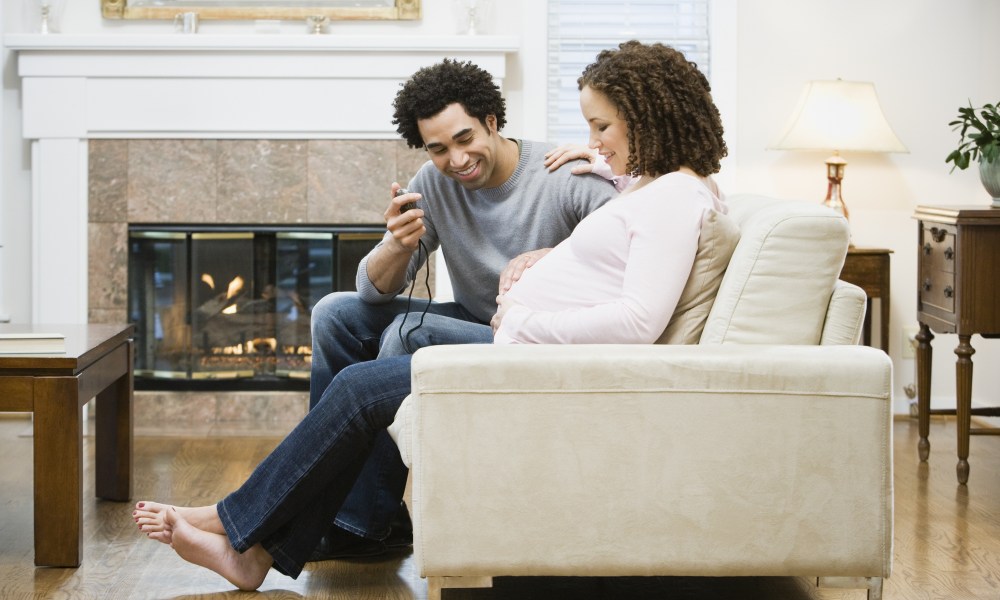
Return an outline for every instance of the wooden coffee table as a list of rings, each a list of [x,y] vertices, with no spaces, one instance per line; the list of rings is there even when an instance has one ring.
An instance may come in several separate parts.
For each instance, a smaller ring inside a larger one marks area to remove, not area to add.
[[[133,325],[28,325],[0,324],[0,332],[55,332],[65,335],[66,352],[58,354],[0,354],[0,412],[32,412],[34,423],[34,526],[35,564],[41,566],[79,567],[82,559],[83,453],[83,405],[96,396],[96,496],[115,501],[129,501],[132,493],[133,413]]]

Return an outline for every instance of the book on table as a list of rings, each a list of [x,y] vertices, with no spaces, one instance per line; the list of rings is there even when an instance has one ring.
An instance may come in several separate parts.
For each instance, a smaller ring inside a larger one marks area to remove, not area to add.
[[[37,333],[21,332],[19,333],[0,333],[0,354],[37,354],[66,353],[65,335],[56,333]]]

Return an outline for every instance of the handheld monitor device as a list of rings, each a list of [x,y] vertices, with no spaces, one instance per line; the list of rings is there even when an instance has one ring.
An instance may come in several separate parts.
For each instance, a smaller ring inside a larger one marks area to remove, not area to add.
[[[400,208],[400,214],[404,213],[411,209],[416,208],[416,202],[409,202],[404,204]],[[399,188],[395,195],[397,197],[409,193],[409,191],[405,188]]]

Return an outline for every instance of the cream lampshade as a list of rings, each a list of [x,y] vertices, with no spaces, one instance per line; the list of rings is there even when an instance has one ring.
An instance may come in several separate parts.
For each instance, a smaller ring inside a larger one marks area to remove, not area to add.
[[[840,191],[846,162],[839,152],[891,152],[904,153],[908,151],[892,130],[883,113],[873,83],[837,80],[833,81],[811,81],[806,83],[797,106],[782,132],[768,148],[782,150],[821,150],[834,152],[827,160],[828,191],[824,204],[848,217],[848,211]]]

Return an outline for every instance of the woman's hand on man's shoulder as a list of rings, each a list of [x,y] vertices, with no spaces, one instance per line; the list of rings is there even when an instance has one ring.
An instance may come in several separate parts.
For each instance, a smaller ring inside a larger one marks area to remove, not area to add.
[[[595,164],[599,156],[596,150],[590,148],[582,144],[563,144],[551,150],[545,154],[545,165],[550,172],[556,170],[568,162],[573,160],[584,159],[589,162],[586,164],[579,164],[570,169],[573,174],[583,174],[592,172]]]

